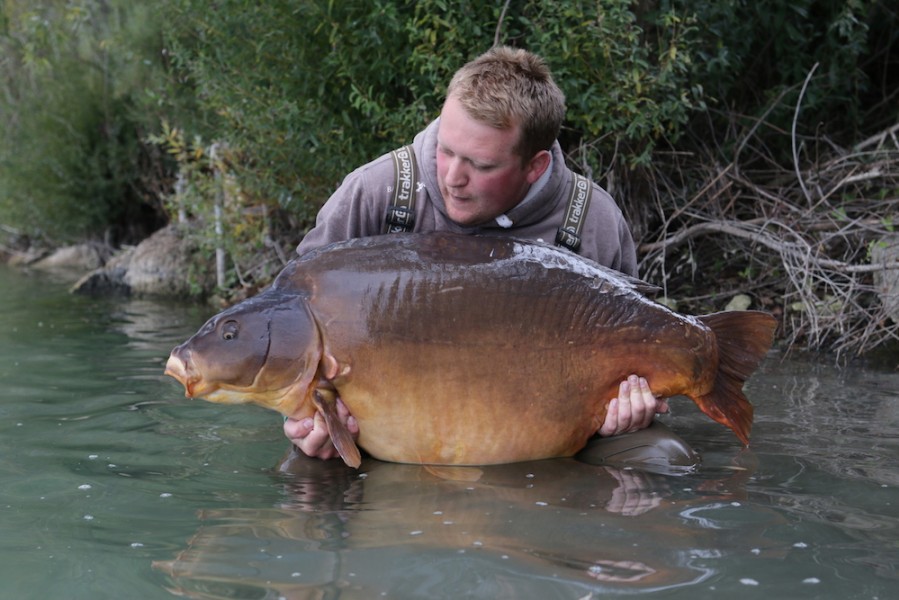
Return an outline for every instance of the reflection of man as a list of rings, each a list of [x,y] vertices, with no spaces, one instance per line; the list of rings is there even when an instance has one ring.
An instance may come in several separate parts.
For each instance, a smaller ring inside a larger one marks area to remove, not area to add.
[[[646,577],[656,574],[656,570],[642,562],[634,561],[597,560],[591,567],[587,569],[587,574],[597,580],[609,583],[635,583]]]
[[[618,482],[605,506],[607,511],[625,516],[638,516],[657,508],[661,502],[661,496],[646,483],[646,474],[636,470],[627,471],[612,467],[605,467],[606,472]]]
[[[312,230],[305,237],[298,248],[300,254],[329,243],[392,231],[448,231],[468,234],[483,233],[549,241],[562,240],[585,257],[628,274],[636,276],[636,256],[632,237],[621,213],[610,196],[596,184],[575,176],[566,166],[557,139],[565,113],[564,97],[541,58],[522,50],[496,47],[463,67],[453,76],[440,117],[416,136],[411,146],[418,180],[402,219],[384,221],[389,209],[397,210],[394,187],[409,186],[408,165],[391,152],[351,173],[323,207]],[[634,375],[621,383],[618,397],[611,402],[599,436],[612,436],[648,428],[656,412],[668,412],[667,401],[653,397],[646,380]],[[313,419],[285,420],[284,433],[304,454],[321,458],[337,457],[322,416],[317,413]],[[358,424],[341,402],[337,412],[352,433],[358,434]]]

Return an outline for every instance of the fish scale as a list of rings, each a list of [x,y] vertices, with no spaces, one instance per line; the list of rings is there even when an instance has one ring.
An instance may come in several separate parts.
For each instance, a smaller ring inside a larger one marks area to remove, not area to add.
[[[713,419],[733,429],[740,440],[748,444],[753,409],[741,388],[771,346],[775,322],[766,312],[744,311],[691,317],[677,314],[643,296],[651,286],[549,245],[515,239],[435,233],[360,238],[318,249],[291,262],[268,290],[213,317],[195,336],[172,351],[166,372],[184,383],[187,394],[215,402],[259,404],[299,419],[323,412],[335,446],[349,465],[359,466],[359,447],[378,459],[400,462],[456,465],[501,463],[573,455],[597,430],[621,380],[634,371],[647,379],[654,394],[663,396],[686,395]],[[338,396],[356,418],[360,431],[355,442],[337,415]]]

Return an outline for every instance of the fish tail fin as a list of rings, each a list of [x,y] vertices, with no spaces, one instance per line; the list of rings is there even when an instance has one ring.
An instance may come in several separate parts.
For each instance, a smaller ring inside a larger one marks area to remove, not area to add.
[[[730,428],[744,444],[748,446],[753,417],[753,406],[742,392],[743,384],[756,369],[773,343],[776,321],[772,315],[757,311],[728,311],[697,317],[715,333],[718,349],[718,367],[712,391],[694,399],[703,412],[716,421]]]

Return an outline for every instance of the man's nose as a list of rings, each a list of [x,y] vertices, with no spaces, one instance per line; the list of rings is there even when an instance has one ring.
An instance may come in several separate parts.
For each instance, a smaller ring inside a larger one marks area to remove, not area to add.
[[[466,184],[468,179],[466,169],[464,163],[457,158],[453,158],[448,162],[445,180],[446,185],[450,187],[462,187]]]

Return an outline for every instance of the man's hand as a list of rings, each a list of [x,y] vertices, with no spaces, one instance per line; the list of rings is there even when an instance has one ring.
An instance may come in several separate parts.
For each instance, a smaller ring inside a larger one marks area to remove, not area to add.
[[[647,382],[644,378],[632,375],[620,384],[618,397],[612,400],[608,406],[605,420],[598,432],[600,436],[607,437],[637,431],[648,427],[656,413],[667,413],[669,409],[667,399],[656,398],[652,393]]]
[[[289,418],[285,420],[283,427],[284,435],[302,452],[310,457],[323,459],[338,458],[339,454],[331,441],[329,431],[320,412],[316,411],[313,418],[307,418],[300,420]],[[347,408],[339,398],[337,402],[338,416],[353,436],[354,440],[358,438],[359,428],[355,418],[351,416]]]

